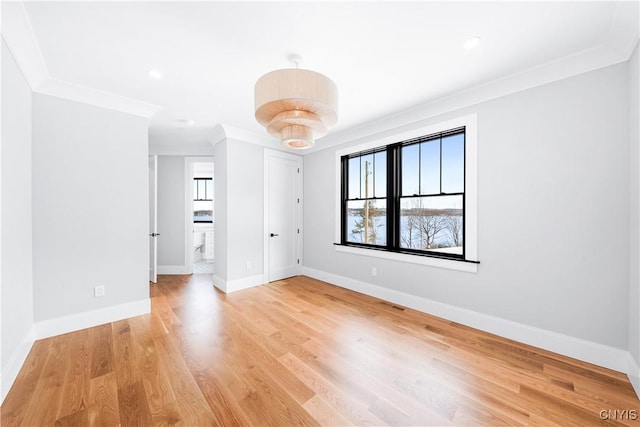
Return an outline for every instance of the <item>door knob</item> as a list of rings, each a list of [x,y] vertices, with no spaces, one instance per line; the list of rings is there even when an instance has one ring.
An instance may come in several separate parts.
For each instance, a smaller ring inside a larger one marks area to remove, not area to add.
[[[270,233],[270,237],[274,237],[279,236],[279,235],[280,234]]]
[[[149,235],[149,236],[154,237],[156,237],[160,235],[160,233],[152,233],[150,234]]]

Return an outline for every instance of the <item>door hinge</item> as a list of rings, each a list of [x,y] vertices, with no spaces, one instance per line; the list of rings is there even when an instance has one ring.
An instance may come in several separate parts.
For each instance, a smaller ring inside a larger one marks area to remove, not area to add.
[[[300,173],[300,168],[297,168],[297,172]]]
[[[297,264],[300,264],[300,260],[298,258],[297,260]]]
[[[300,234],[300,230],[299,227],[297,230],[297,234]]]
[[[300,199],[298,197],[297,199],[297,203],[300,203]]]

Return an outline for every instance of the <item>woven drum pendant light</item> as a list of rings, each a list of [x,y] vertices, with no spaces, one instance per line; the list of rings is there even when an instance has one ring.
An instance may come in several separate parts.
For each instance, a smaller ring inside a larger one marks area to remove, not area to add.
[[[279,138],[284,146],[295,149],[304,149],[312,147],[315,139],[326,135],[329,127],[333,126],[337,121],[338,103],[338,93],[336,85],[327,77],[317,72],[296,68],[272,71],[259,78],[255,85],[255,116],[258,122],[265,127],[270,134]],[[298,66],[301,60],[300,56],[293,56],[288,58]]]

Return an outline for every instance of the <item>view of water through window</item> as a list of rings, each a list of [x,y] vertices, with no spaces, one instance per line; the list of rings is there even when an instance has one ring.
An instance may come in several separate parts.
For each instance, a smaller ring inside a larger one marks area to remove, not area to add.
[[[396,165],[389,166],[387,160],[388,148],[347,158],[348,173],[346,211],[346,242],[388,246],[388,218],[395,216],[397,231],[394,244],[395,248],[456,255],[463,255],[464,239],[464,130],[411,143],[396,144],[394,154],[399,160]],[[387,181],[393,178],[394,170],[398,170],[399,191],[395,198],[391,198],[397,209],[396,215],[388,216]]]

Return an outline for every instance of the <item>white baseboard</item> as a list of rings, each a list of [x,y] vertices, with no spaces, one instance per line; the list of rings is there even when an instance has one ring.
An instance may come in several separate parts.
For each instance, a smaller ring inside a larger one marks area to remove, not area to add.
[[[162,275],[175,275],[192,274],[193,271],[184,265],[157,265],[157,274]]]
[[[628,351],[512,321],[458,307],[375,285],[365,282],[307,267],[303,267],[304,275],[348,289],[407,307],[484,331],[520,342],[627,374],[637,393],[640,397],[640,388],[638,382],[638,374],[640,370]]]
[[[31,349],[35,340],[35,329],[33,326],[28,332],[17,349],[14,351],[6,365],[2,370],[0,381],[0,403],[3,403],[6,396],[11,388]]]
[[[213,276],[214,282],[214,286],[226,293],[229,293],[261,285],[265,283],[263,279],[263,275],[256,275],[240,279],[233,280],[231,281],[227,281],[215,275]]]
[[[633,387],[638,397],[640,398],[640,366],[636,360],[631,356],[631,353],[628,353],[628,367],[626,372]]]
[[[79,313],[38,322],[35,325],[35,338],[40,339],[71,332],[128,318],[150,313],[151,309],[151,300],[148,298],[141,300],[127,303],[92,311]]]

